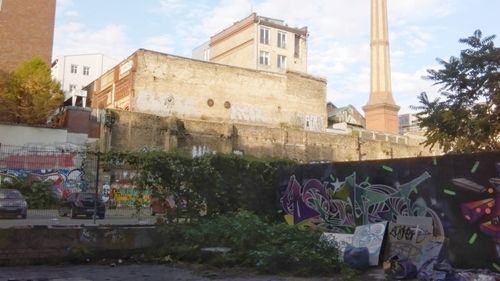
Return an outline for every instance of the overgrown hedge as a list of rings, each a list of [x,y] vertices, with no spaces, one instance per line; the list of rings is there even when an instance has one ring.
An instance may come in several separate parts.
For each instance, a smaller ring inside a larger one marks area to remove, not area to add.
[[[336,245],[320,239],[321,234],[319,230],[310,228],[302,229],[282,223],[270,223],[247,211],[229,213],[209,219],[190,224],[166,224],[161,227],[164,241],[169,241],[156,251],[155,255],[163,261],[181,261],[196,262],[220,266],[236,266],[253,267],[264,273],[300,275],[330,276],[346,269],[339,260]],[[225,254],[207,255],[201,249],[207,247],[226,247],[231,250]]]
[[[161,198],[173,197],[178,207],[175,213],[167,213],[168,219],[172,220],[181,217],[196,219],[203,215],[212,216],[242,209],[250,210],[259,216],[274,220],[283,220],[277,212],[280,208],[277,187],[277,172],[279,168],[295,164],[289,160],[274,159],[268,160],[250,158],[233,155],[208,155],[195,158],[176,152],[151,151],[149,152],[111,152],[106,154],[104,158],[108,169],[127,167],[136,171],[138,175],[136,180],[139,190],[151,190],[154,197]]]

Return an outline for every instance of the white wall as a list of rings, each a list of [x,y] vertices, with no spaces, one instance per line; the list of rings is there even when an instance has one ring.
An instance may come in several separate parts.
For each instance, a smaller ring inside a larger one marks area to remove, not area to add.
[[[71,84],[76,85],[76,89],[79,90],[99,77],[105,72],[118,63],[116,61],[101,54],[83,54],[81,55],[67,55],[58,57],[56,65],[52,69],[52,77],[61,82],[62,88],[65,93],[65,99],[70,97],[69,89]],[[83,75],[83,70],[84,66],[89,67],[90,70],[88,75]],[[77,73],[71,73],[71,65],[77,65]]]
[[[0,124],[0,144],[4,145],[21,146],[37,144],[42,145],[71,144],[78,145],[82,145],[90,141],[91,142],[96,140],[89,140],[86,134],[79,134],[69,133],[64,129],[57,129],[33,127],[22,125],[14,125]]]

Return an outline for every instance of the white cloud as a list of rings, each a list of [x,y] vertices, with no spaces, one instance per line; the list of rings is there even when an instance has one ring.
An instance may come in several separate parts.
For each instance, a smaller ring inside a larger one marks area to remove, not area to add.
[[[101,29],[95,30],[91,30],[82,24],[76,22],[72,22],[61,26],[56,26],[55,33],[54,56],[73,54],[96,53],[103,53],[115,59],[121,59],[129,55],[133,50],[129,45],[124,26],[120,25],[109,25],[105,26]]]
[[[160,10],[163,12],[168,12],[177,11],[185,7],[186,6],[185,1],[179,0],[160,0],[159,3]]]
[[[168,35],[160,35],[158,36],[150,37],[145,39],[141,46],[143,48],[160,52],[167,53],[173,53],[174,51],[173,44],[174,42],[172,38]]]
[[[389,18],[399,25],[414,22],[422,22],[428,19],[447,16],[453,13],[454,9],[454,4],[452,0],[394,0],[392,1],[388,1],[388,10]]]
[[[232,25],[233,23],[242,19],[250,14],[252,9],[252,3],[248,0],[221,0],[218,5],[213,8],[201,22],[201,23],[198,27],[198,32],[206,37],[207,41],[211,35],[213,35]]]
[[[422,92],[426,92],[431,99],[432,99],[438,96],[437,92],[438,88],[432,85],[433,82],[422,78],[427,75],[427,69],[434,69],[438,66],[425,66],[412,73],[402,72],[392,72],[392,80],[393,96],[396,102],[401,108],[399,113],[406,113],[415,111],[410,108],[410,105],[418,105],[418,101],[417,96]]]
[[[74,8],[74,0],[57,0],[56,3],[56,15],[60,15],[70,17],[74,17],[79,15],[79,14],[76,10],[72,9]]]

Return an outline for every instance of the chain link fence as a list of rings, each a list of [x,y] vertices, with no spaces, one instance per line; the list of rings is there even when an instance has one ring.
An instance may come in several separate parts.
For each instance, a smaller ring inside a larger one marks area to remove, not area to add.
[[[69,144],[12,146],[0,144],[0,188],[14,188],[20,190],[28,202],[27,219],[21,221],[0,219],[0,227],[5,225],[42,224],[56,225],[63,224],[87,224],[91,223],[104,224],[143,224],[152,223],[156,220],[151,214],[150,206],[146,204],[138,210],[129,204],[124,204],[123,200],[117,202],[118,196],[127,192],[132,193],[133,188],[125,189],[112,189],[109,174],[114,174],[108,170],[104,172],[100,166],[100,153],[87,147],[78,146]],[[106,215],[104,220],[90,220],[86,218],[80,218],[62,217],[60,211],[72,194],[83,192],[96,194],[104,202]],[[48,196],[43,195],[48,192]]]

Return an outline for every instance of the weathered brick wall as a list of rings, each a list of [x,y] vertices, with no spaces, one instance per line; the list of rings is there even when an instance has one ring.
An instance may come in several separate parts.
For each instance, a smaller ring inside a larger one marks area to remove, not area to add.
[[[215,121],[232,122],[277,126],[281,124],[313,131],[323,131],[327,125],[326,100],[326,81],[321,78],[293,72],[279,74],[199,61],[140,49],[119,65],[95,81],[89,88],[93,107],[123,109],[127,108],[131,111],[151,114],[167,117],[172,116],[183,119],[197,119]]]
[[[359,160],[360,154],[362,160],[377,159],[400,158],[430,155],[434,153],[420,145],[410,142],[406,137],[385,137],[378,141],[376,137],[358,138],[358,132],[348,135],[314,132],[296,129],[237,123],[189,119],[180,119],[123,111],[112,110],[116,120],[111,128],[104,127],[101,136],[101,140],[103,151],[111,149],[126,150],[134,150],[146,147],[163,148],[161,149],[179,148],[189,152],[194,151],[228,153],[235,151],[259,157],[284,157],[306,162],[317,161],[350,161]]]
[[[3,0],[0,9],[0,71],[4,71],[9,72],[16,68],[19,64],[36,56],[42,57],[50,66],[51,61],[53,41],[55,14],[55,8],[56,0]]]

